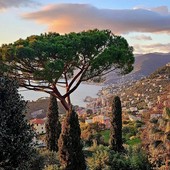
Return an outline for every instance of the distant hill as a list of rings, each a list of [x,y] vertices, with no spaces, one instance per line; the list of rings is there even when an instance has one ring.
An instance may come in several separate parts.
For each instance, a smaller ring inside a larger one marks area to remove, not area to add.
[[[46,116],[48,109],[49,102],[49,98],[45,98],[41,99],[41,98],[35,101],[30,102],[30,100],[27,104],[27,118],[29,119],[34,118],[31,115],[31,113],[37,113],[37,116],[35,117],[40,118],[44,118]],[[65,113],[65,109],[63,107],[60,102],[58,102],[59,112],[61,114]]]
[[[150,54],[139,55],[139,54],[135,56],[135,60],[134,69],[130,74],[124,76],[123,79],[124,79],[123,81],[129,80],[132,79],[137,80],[141,79],[141,78],[149,75],[159,68],[159,67],[163,66],[168,63],[170,62],[170,53],[165,54],[161,53],[148,53]],[[123,77],[121,76],[117,76],[115,73],[111,73],[107,75],[106,80],[104,83],[107,84],[114,84],[116,82],[121,81],[119,80]]]
[[[170,53],[166,54],[156,53],[149,53],[151,54],[140,55],[136,56],[135,59],[134,71],[132,72],[136,75],[142,75],[147,76],[154,72],[156,70],[160,67],[163,66],[169,62],[170,62]]]

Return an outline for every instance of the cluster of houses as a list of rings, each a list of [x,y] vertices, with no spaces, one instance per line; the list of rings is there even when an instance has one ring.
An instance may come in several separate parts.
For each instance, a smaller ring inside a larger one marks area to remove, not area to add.
[[[95,116],[91,119],[86,119],[85,122],[86,124],[95,123],[103,124],[105,128],[105,129],[109,129],[111,125],[110,122],[110,117],[103,115],[98,115],[96,116]]]
[[[35,118],[30,120],[30,124],[32,125],[33,129],[36,133],[38,135],[45,134],[46,132],[45,123],[46,125],[46,117],[44,118]],[[95,116],[91,119],[85,119],[85,122],[86,124],[95,123],[103,124],[106,129],[109,129],[110,127],[110,118],[107,116],[102,115],[99,115]]]
[[[161,117],[163,112],[163,109],[166,107],[170,108],[170,91],[169,93],[163,94],[159,96],[157,96],[157,101],[154,103],[153,103],[151,108],[138,110],[137,107],[131,107],[127,109],[125,103],[122,104],[122,111],[123,113],[129,120],[134,121],[138,120],[142,120],[142,118],[149,117],[149,119],[155,118],[157,117]],[[85,119],[85,123],[87,124],[96,123],[96,122],[104,125],[105,128],[108,129],[110,128],[110,119],[109,115],[111,112],[111,106],[109,102],[109,100],[105,100],[105,102],[100,101],[100,102],[102,109],[100,109],[99,105],[97,106],[99,111],[98,113],[96,108],[88,107],[88,109],[86,108],[78,108],[77,111],[79,117],[83,117]],[[46,121],[46,117],[42,118],[35,118],[30,120],[30,124],[33,125],[33,128],[38,135],[46,133],[45,125]],[[89,112],[86,110],[90,110],[91,112],[91,114],[86,113]],[[95,101],[99,102],[99,99]],[[38,113],[41,111],[35,111]],[[106,109],[105,113],[104,110],[104,109]],[[36,112],[32,113],[35,114],[35,113]],[[103,103],[103,107],[102,105]]]

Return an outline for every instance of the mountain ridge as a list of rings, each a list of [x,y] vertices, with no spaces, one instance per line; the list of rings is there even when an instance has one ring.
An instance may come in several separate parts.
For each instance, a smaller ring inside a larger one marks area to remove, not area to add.
[[[136,80],[138,80],[144,77],[148,76],[160,67],[164,66],[165,65],[170,62],[170,53],[149,53],[147,54],[136,54],[135,57],[134,70],[130,73],[126,75],[122,76],[119,76],[115,73],[110,73],[106,76],[106,80],[105,80],[104,84],[112,84],[116,83],[119,79],[123,78],[125,82],[131,79]]]

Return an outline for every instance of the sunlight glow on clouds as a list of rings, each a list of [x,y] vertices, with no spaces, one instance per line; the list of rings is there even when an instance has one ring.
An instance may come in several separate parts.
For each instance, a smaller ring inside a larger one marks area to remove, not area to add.
[[[106,2],[94,0],[79,1],[79,0],[70,1],[66,0],[62,1],[46,0],[43,1],[39,0],[0,0],[0,15],[2,22],[1,21],[0,43],[7,43],[15,40],[19,38],[24,38],[27,36],[34,34],[38,34],[49,31],[54,32],[58,32],[62,34],[72,32],[78,32],[95,28],[100,29],[110,29],[115,34],[119,34],[125,37],[130,45],[134,47],[136,53],[159,52],[170,52],[170,2],[163,2],[160,0],[156,1],[152,0],[145,2],[139,1],[135,2],[135,1],[120,0],[119,2],[111,0]],[[141,3],[141,7],[137,5]],[[82,3],[89,3],[87,4],[80,4]]]
[[[25,19],[34,20],[39,23],[48,25],[48,31],[55,31],[61,33],[76,32],[84,30],[97,28],[100,29],[110,29],[114,33],[118,34],[122,34],[132,32],[151,32],[160,33],[162,32],[170,34],[170,14],[166,6],[149,9],[116,9],[118,10],[112,9],[99,9],[93,6],[86,4],[57,4],[53,5],[47,6],[36,12],[27,13],[22,16]]]

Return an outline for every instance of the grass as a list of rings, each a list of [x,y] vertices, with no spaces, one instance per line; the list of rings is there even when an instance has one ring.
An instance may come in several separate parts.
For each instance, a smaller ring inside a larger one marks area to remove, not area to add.
[[[141,142],[141,140],[139,138],[135,138],[131,140],[129,140],[125,143],[129,145],[132,146],[142,143]]]
[[[107,143],[109,142],[110,134],[110,130],[103,130],[105,131],[101,131],[100,133],[104,138],[104,142]],[[129,140],[125,143],[128,145],[133,146],[141,143],[141,140],[139,138],[136,138]]]
[[[110,130],[103,130],[105,131],[101,131],[100,133],[104,138],[104,142],[107,143],[109,142],[110,134]]]

